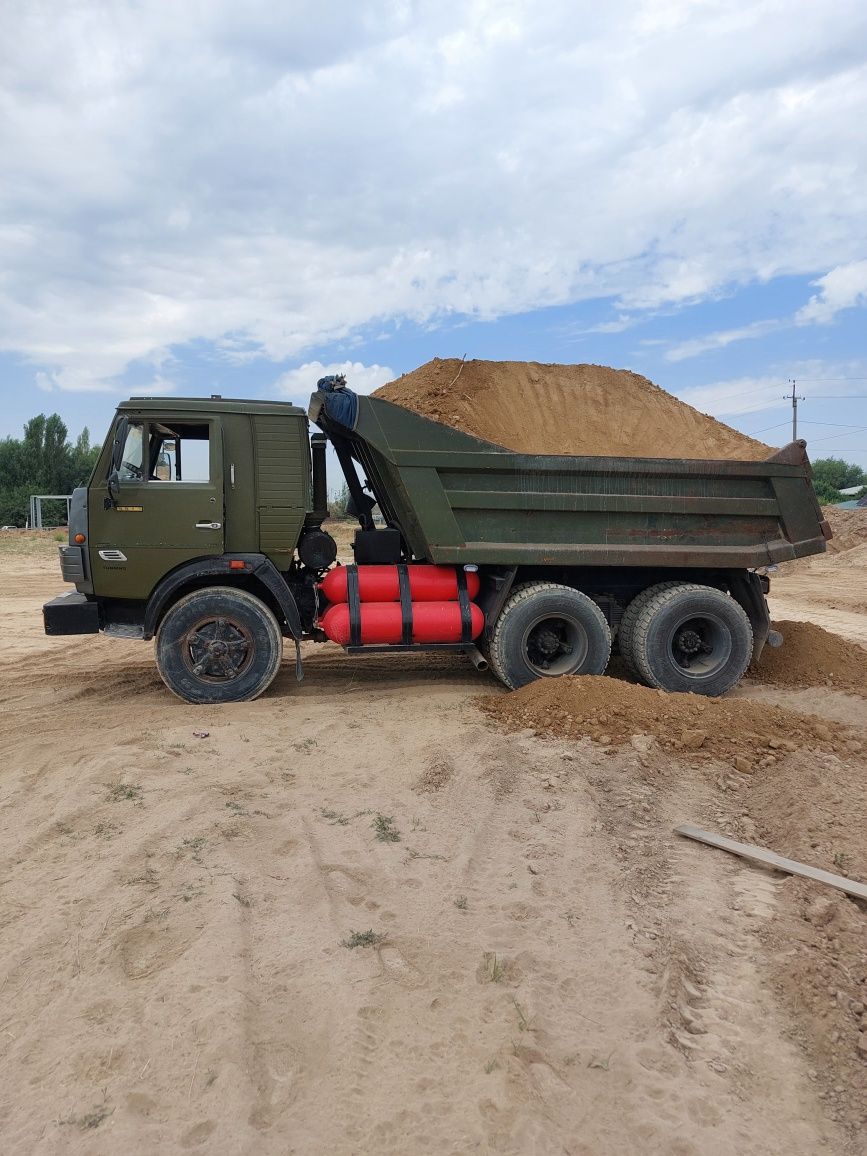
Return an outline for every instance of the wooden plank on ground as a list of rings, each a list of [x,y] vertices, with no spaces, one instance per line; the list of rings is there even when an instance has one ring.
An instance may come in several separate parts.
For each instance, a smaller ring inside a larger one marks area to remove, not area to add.
[[[718,834],[706,831],[689,824],[684,824],[675,828],[675,833],[686,837],[730,852],[748,860],[759,863],[790,874],[803,877],[817,881],[840,890],[854,897],[867,900],[867,885],[781,856],[772,851],[757,845],[742,843]]]

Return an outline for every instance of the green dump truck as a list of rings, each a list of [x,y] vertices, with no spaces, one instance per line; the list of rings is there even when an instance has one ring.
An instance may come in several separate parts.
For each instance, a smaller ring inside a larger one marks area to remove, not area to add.
[[[187,702],[213,703],[254,699],[270,685],[280,666],[285,638],[295,642],[296,674],[302,678],[301,641],[336,641],[351,653],[450,650],[464,653],[513,689],[539,677],[604,672],[614,643],[634,676],[654,688],[718,695],[733,687],[766,643],[782,641],[769,627],[767,567],[823,551],[830,534],[814,495],[804,442],[794,442],[763,462],[523,455],[491,444],[377,398],[355,396],[339,378],[320,381],[307,413],[291,404],[196,398],[134,398],[119,407],[89,483],[72,494],[68,544],[60,547],[61,576],[76,589],[44,605],[45,633],[154,639],[158,670],[168,687]],[[340,567],[334,538],[327,531],[326,443],[331,442],[357,519],[353,565]]]

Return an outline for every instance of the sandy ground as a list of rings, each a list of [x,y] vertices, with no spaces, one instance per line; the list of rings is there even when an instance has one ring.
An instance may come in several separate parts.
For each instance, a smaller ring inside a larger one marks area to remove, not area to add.
[[[492,731],[472,701],[497,685],[462,660],[348,658],[332,646],[311,648],[300,686],[289,663],[262,700],[221,709],[186,707],[162,688],[147,644],[97,638],[48,640],[42,635],[40,603],[63,588],[49,547],[0,556],[0,701],[3,945],[0,966],[0,1131],[4,1153],[513,1153],[813,1156],[862,1152],[865,1103],[855,1042],[866,970],[853,971],[865,911],[836,893],[766,872],[672,835],[675,823],[690,821],[824,861],[863,840],[864,762],[797,753],[765,775],[695,772],[639,743],[614,752],[585,740],[568,743]],[[735,692],[867,727],[867,703],[834,690],[796,691],[746,685]],[[812,606],[793,588],[785,594],[785,617],[812,617]],[[813,787],[779,807],[789,774]],[[825,808],[838,833],[813,835],[811,823]],[[353,931],[384,937],[372,946],[348,947]],[[848,610],[856,638],[865,620]]]

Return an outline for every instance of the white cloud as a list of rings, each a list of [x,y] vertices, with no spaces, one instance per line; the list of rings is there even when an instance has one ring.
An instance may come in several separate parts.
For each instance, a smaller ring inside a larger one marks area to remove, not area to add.
[[[283,373],[275,382],[275,389],[293,400],[306,403],[311,393],[315,390],[317,381],[324,376],[341,374],[346,377],[348,386],[357,394],[368,394],[397,376],[391,368],[375,364],[367,366],[359,362],[346,361],[339,363],[324,364],[318,361],[312,361],[304,364],[295,369]]]
[[[403,318],[432,323],[452,313],[483,317],[591,298],[611,298],[629,312],[713,297],[732,284],[828,269],[814,313],[842,299],[833,274],[854,266],[866,212],[867,12],[860,0],[837,0],[833,20],[811,0],[741,5],[685,0],[617,0],[577,11],[569,0],[431,0],[278,5],[269,0],[180,5],[174,0],[72,0],[60,6],[7,0],[1,49],[0,348],[23,356],[61,388],[105,388],[136,361],[162,365],[169,350],[195,339],[215,343],[225,357],[285,360],[369,326]]]
[[[730,344],[747,339],[759,338],[776,331],[785,326],[786,322],[775,319],[755,321],[745,326],[715,332],[681,342],[666,351],[665,356],[668,361],[681,361],[701,354],[708,351],[724,348]]]
[[[867,305],[867,260],[860,260],[836,267],[824,276],[813,282],[820,290],[796,315],[797,323],[827,323],[833,320],[837,313],[848,308]]]
[[[88,393],[93,392],[100,393],[129,394],[131,389],[128,385],[95,377],[91,370],[67,366],[53,371],[37,371],[34,378],[37,388],[44,392]],[[165,395],[175,392],[176,384],[157,371],[151,379],[138,383],[133,389],[138,396],[150,396]]]
[[[588,334],[617,334],[627,330],[636,324],[637,318],[624,314],[619,314],[617,318],[599,323],[581,331]]]

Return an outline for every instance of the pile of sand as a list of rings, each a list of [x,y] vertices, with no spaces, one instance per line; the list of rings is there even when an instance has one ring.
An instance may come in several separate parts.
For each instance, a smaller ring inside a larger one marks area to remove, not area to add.
[[[843,510],[833,506],[824,506],[821,513],[830,526],[833,536],[827,543],[825,553],[783,563],[778,577],[784,578],[818,568],[836,570],[841,567],[863,568],[867,554],[867,510]]]
[[[833,537],[828,543],[827,548],[828,554],[840,554],[867,545],[867,509],[842,509],[833,505],[822,507],[823,516],[828,521],[833,533]]]
[[[867,651],[856,643],[849,641],[810,622],[785,621],[773,624],[784,636],[784,645],[779,648],[765,647],[758,664],[750,667],[748,675],[757,681],[771,685],[793,687],[829,686],[867,696]]]
[[[716,759],[729,762],[744,772],[773,764],[783,755],[804,748],[844,751],[858,747],[858,740],[844,727],[778,707],[739,699],[729,701],[688,694],[671,694],[601,676],[576,676],[539,680],[513,692],[480,698],[479,707],[498,725],[508,731],[528,729],[542,736],[574,739],[588,737],[605,745],[620,746],[638,736],[653,736],[664,749],[682,753],[690,759]]]
[[[829,523],[834,536],[827,544],[827,552],[783,563],[773,581],[771,593],[787,600],[793,597],[804,604],[826,606],[849,613],[867,613],[867,509],[843,510],[833,506],[823,507],[823,514]]]
[[[626,370],[588,364],[568,365],[437,358],[377,390],[374,395],[465,432],[518,452],[531,453],[748,460],[762,460],[770,454],[770,448],[685,404],[644,377]]]

